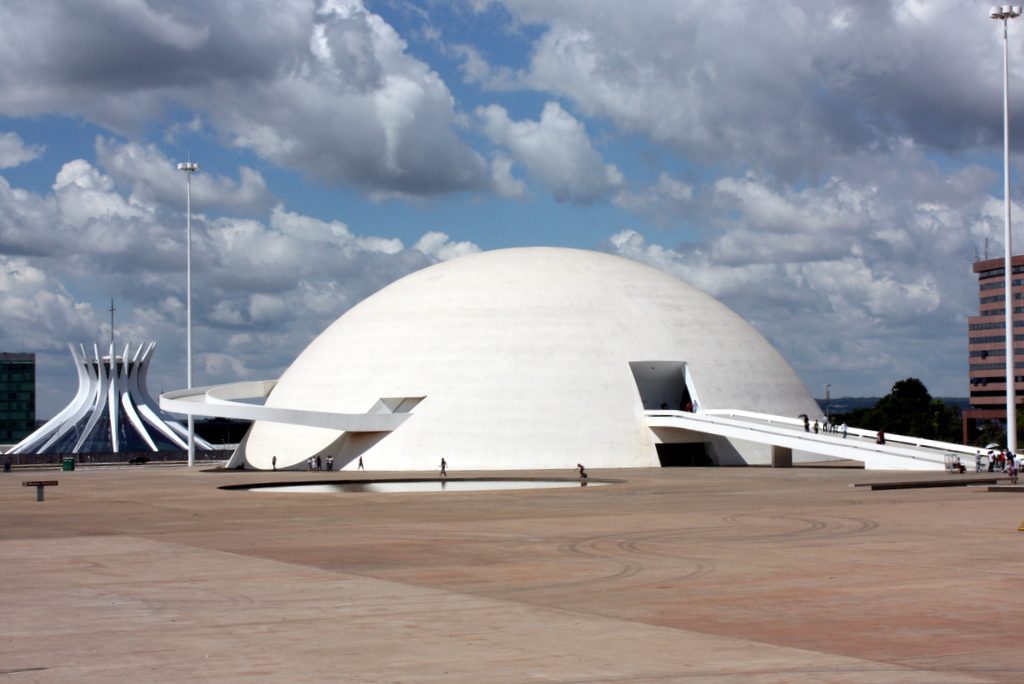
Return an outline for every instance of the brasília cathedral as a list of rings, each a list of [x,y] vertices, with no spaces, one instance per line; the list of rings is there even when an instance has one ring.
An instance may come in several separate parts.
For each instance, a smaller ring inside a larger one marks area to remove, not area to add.
[[[97,344],[88,353],[84,346],[68,345],[78,375],[78,389],[70,403],[50,420],[11,449],[9,453],[116,453],[187,449],[187,430],[162,412],[150,397],[146,387],[146,375],[155,347],[155,342],[140,343],[133,351],[129,343],[118,356],[112,343],[106,355],[102,355]],[[214,447],[197,437],[195,441],[199,448],[208,450]]]

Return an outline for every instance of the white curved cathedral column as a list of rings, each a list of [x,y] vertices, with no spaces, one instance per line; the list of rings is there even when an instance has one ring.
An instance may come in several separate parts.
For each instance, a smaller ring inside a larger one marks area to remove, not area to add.
[[[90,374],[95,386],[92,389],[91,414],[84,427],[80,432],[72,453],[80,453],[83,445],[98,423],[104,411],[104,403],[109,383],[109,374],[104,371],[103,362],[98,351],[98,347],[94,345],[95,364],[90,364],[88,368],[96,374]]]
[[[88,409],[87,399],[91,385],[87,368],[81,363],[74,347],[68,342],[68,347],[74,361],[78,379],[78,388],[72,401],[53,418],[27,437],[11,451],[18,453],[42,453],[50,450],[51,445],[63,434],[60,427],[69,423],[75,423]],[[85,356],[84,347],[79,346],[82,350],[81,357]]]
[[[136,398],[136,407],[147,423],[161,433],[172,443],[182,449],[187,449],[187,431],[178,423],[173,421],[165,422],[160,416],[160,411],[153,402],[147,389],[145,379],[155,346],[155,342],[150,342],[141,354],[136,371],[131,377],[129,390],[132,396]]]
[[[157,446],[147,431],[133,401],[135,397],[140,356],[143,351],[143,347],[141,344],[137,349],[131,363],[125,364],[127,376],[125,382],[127,390],[121,394],[121,406],[127,418],[136,431],[143,439],[151,450],[157,450]],[[127,360],[129,356],[129,347],[127,344],[122,358]]]

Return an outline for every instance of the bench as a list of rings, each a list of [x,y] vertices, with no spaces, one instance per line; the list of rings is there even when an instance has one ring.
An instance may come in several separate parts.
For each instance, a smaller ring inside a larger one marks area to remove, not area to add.
[[[38,502],[44,501],[44,488],[48,486],[57,486],[60,482],[56,480],[45,480],[41,481],[23,481],[22,485],[27,487],[32,486],[36,486],[37,498]]]

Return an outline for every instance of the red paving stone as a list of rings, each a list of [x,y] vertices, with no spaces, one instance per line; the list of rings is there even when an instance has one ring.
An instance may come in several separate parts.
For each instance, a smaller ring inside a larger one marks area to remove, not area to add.
[[[39,479],[40,471],[8,473],[0,479],[0,544],[5,635],[0,653],[0,672],[8,682],[112,681],[587,682],[735,681],[740,682],[1024,682],[1016,641],[1024,623],[1022,498],[962,487],[876,491],[849,487],[856,482],[943,477],[935,474],[879,473],[845,469],[680,469],[592,472],[626,481],[605,487],[508,491],[389,494],[275,494],[217,489],[234,483],[399,476],[395,474],[230,473],[147,466],[43,474],[60,482],[41,504],[21,480]]]

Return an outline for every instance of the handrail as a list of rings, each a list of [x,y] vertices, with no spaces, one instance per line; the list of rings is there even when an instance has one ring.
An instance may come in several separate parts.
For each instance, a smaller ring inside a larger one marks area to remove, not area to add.
[[[932,448],[974,456],[979,447],[964,445],[917,437],[885,432],[886,443],[892,442],[911,445],[926,448]],[[702,412],[711,415],[724,415],[745,416],[754,419],[765,420],[770,423],[793,424],[802,427],[803,423],[802,419],[743,410],[729,409],[711,409]],[[848,435],[874,440],[877,432],[873,430],[853,427],[848,427]],[[831,433],[822,433],[828,435]]]
[[[665,410],[648,410],[644,412],[650,427],[675,427],[746,439],[804,451],[817,451],[823,455],[850,458],[864,461],[889,458],[902,459],[917,463],[919,468],[944,467],[946,454],[952,451],[953,446],[931,440],[926,441],[946,447],[940,450],[928,445],[905,444],[896,439],[894,444],[880,445],[866,439],[874,436],[868,430],[847,440],[837,434],[804,432],[802,420],[782,416],[725,410],[703,411],[699,413]]]

